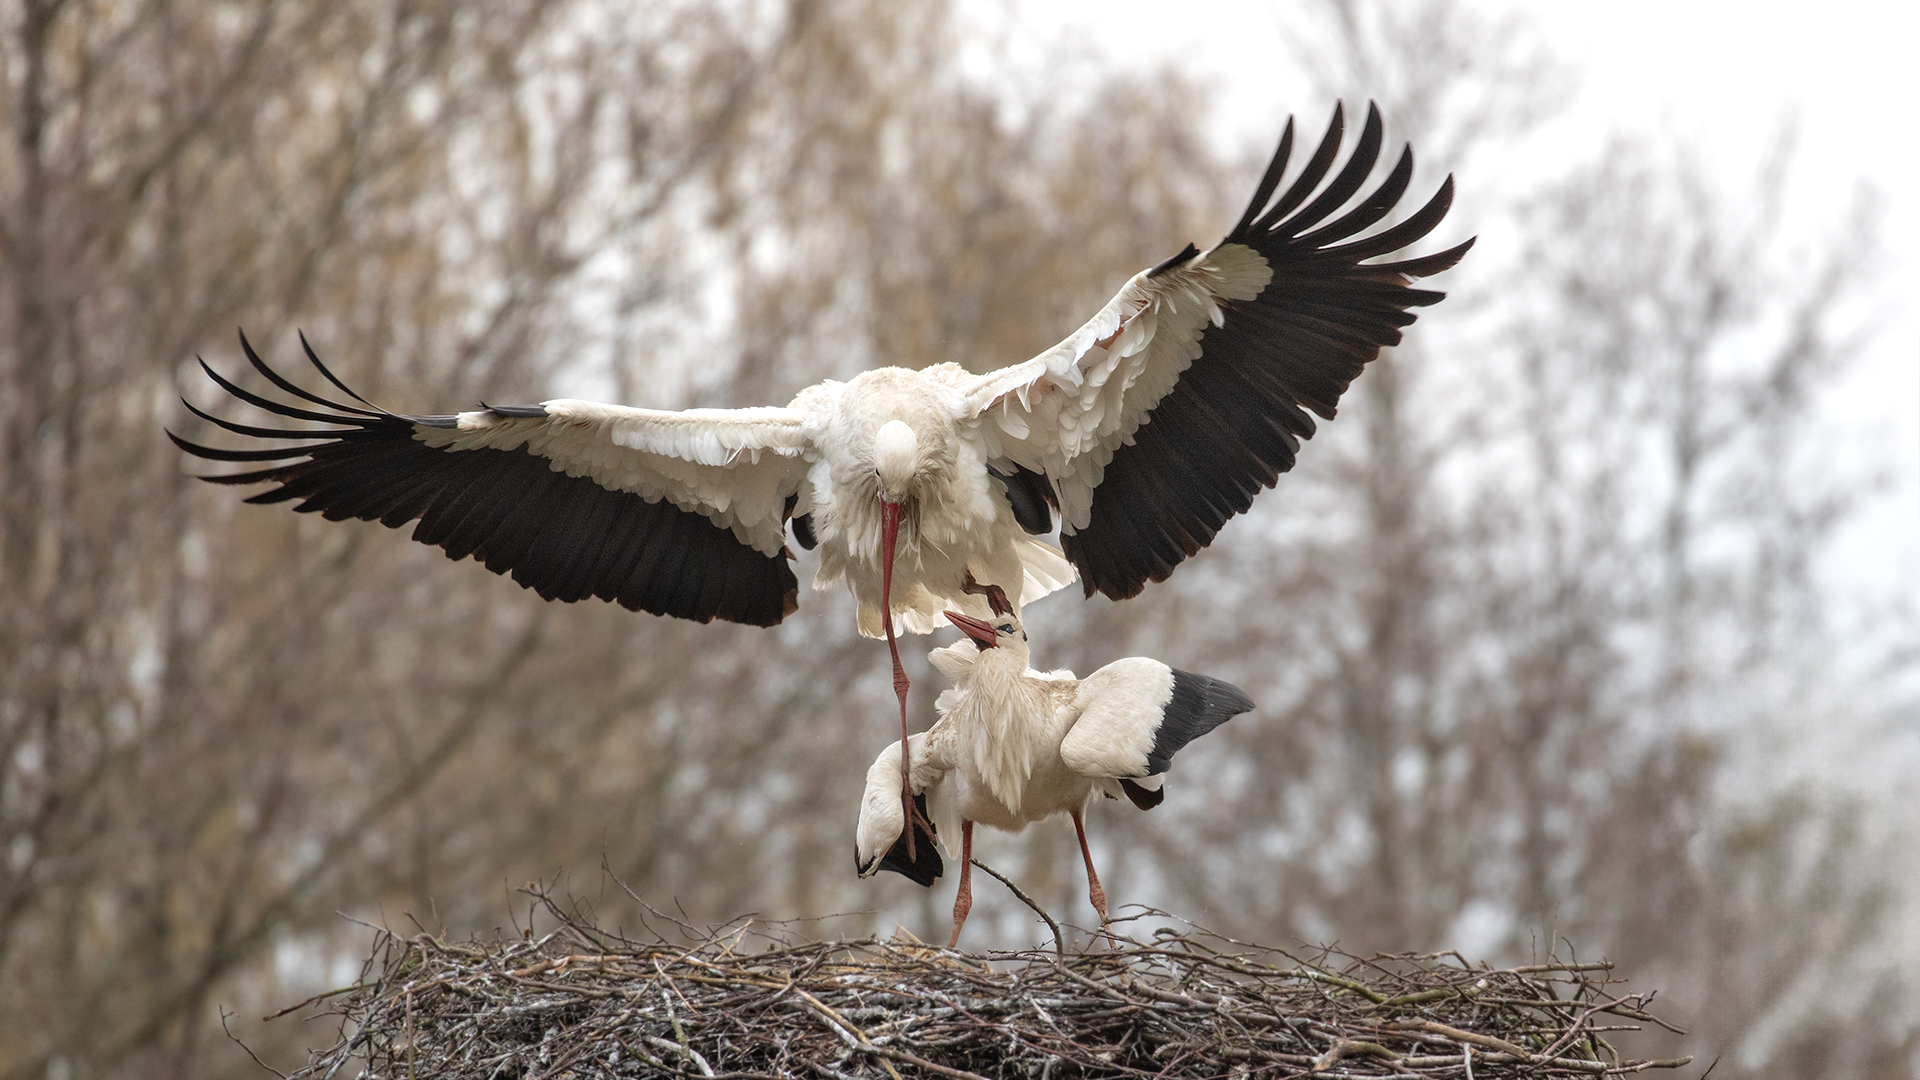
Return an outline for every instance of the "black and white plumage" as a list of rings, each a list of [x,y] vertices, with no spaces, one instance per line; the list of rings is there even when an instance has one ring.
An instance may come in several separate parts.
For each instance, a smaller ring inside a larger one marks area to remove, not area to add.
[[[175,439],[195,456],[266,466],[214,482],[278,484],[249,502],[294,502],[296,510],[415,526],[414,538],[475,559],[552,599],[597,597],[656,614],[772,625],[796,609],[798,584],[786,563],[789,521],[799,544],[823,552],[816,588],[845,579],[860,602],[862,632],[879,637],[885,607],[912,632],[929,632],[948,608],[990,618],[989,585],[1017,607],[1082,575],[1086,589],[1121,599],[1164,577],[1293,464],[1295,452],[1365,364],[1442,294],[1408,284],[1454,265],[1472,241],[1426,257],[1367,265],[1426,236],[1450,207],[1451,178],[1406,221],[1352,241],[1393,211],[1411,180],[1412,154],[1405,150],[1383,182],[1346,212],[1379,157],[1383,126],[1373,108],[1347,164],[1323,187],[1343,137],[1338,107],[1325,137],[1297,178],[1275,199],[1294,141],[1292,121],[1241,222],[1211,250],[1187,249],[1130,280],[1098,314],[1058,345],[1027,361],[978,376],[952,363],[917,371],[887,367],[808,388],[785,407],[664,411],[564,399],[439,416],[395,414],[369,404],[308,356],[344,399],[330,400],[279,376],[247,348],[250,363],[295,402],[260,397],[207,370],[228,393],[286,418],[332,424],[332,429],[264,429],[196,413],[238,435],[308,444],[231,451]],[[900,552],[890,604],[882,605],[882,506],[900,505]],[[1058,511],[1065,556],[1028,535],[1048,532]]]
[[[307,354],[341,399],[326,398],[283,378],[246,347],[249,362],[291,400],[260,397],[206,369],[223,390],[283,418],[332,425],[321,429],[261,428],[194,412],[235,435],[307,444],[224,450],[173,437],[191,455],[263,467],[210,481],[277,484],[248,501],[293,503],[296,510],[414,527],[413,538],[478,561],[553,600],[598,597],[659,615],[771,625],[796,610],[798,587],[785,537],[821,551],[816,589],[844,580],[856,598],[861,633],[888,637],[905,738],[907,681],[893,641],[896,617],[909,632],[929,632],[947,608],[990,619],[1081,578],[1087,593],[1128,598],[1210,543],[1223,524],[1290,468],[1317,415],[1330,419],[1348,383],[1441,293],[1410,286],[1457,263],[1473,241],[1418,258],[1372,263],[1426,237],[1451,206],[1452,178],[1402,222],[1368,233],[1396,209],[1412,178],[1412,153],[1405,149],[1380,184],[1362,195],[1382,147],[1382,120],[1372,107],[1350,157],[1334,171],[1345,123],[1337,106],[1325,136],[1297,175],[1281,189],[1295,138],[1291,119],[1243,217],[1219,244],[1203,252],[1192,245],[1133,278],[1081,328],[1035,358],[978,375],[952,362],[916,371],[888,366],[805,389],[785,407],[664,411],[565,399],[442,415],[404,415],[372,406]],[[1058,515],[1062,549],[1036,539]]]
[[[951,944],[956,941],[970,905],[970,847],[975,821],[1013,832],[1062,812],[1073,819],[1086,863],[1090,898],[1104,925],[1107,917],[1105,897],[1086,844],[1082,814],[1095,793],[1127,798],[1144,811],[1164,799],[1163,781],[1174,754],[1191,741],[1255,705],[1241,690],[1224,681],[1171,668],[1160,661],[1137,657],[1112,662],[1082,681],[1068,671],[1040,672],[1030,668],[1026,636],[1016,616],[1000,616],[989,622],[947,613],[968,637],[929,654],[935,666],[954,684],[938,701],[940,718],[928,731],[911,736],[910,790],[928,824],[914,822],[915,843],[908,844],[908,823],[899,798],[901,744],[891,744],[870,767],[856,834],[856,868],[863,877],[890,869],[928,886],[945,871],[936,849],[960,836],[961,875]]]

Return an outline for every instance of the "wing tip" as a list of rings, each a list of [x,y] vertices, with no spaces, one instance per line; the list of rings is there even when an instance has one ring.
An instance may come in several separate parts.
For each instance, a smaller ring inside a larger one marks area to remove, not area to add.
[[[1118,781],[1124,793],[1137,809],[1144,811],[1153,809],[1162,803],[1165,797],[1165,786],[1149,789],[1136,783],[1131,779],[1123,777]]]
[[[1474,236],[1452,247],[1433,254],[1404,261],[1396,266],[1399,272],[1415,278],[1433,276],[1450,269],[1457,265],[1474,246],[1478,238]]]

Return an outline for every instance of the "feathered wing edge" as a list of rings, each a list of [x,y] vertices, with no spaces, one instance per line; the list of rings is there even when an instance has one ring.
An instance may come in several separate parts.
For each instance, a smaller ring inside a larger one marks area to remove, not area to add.
[[[200,478],[219,484],[273,483],[279,486],[246,499],[252,504],[295,501],[296,512],[317,512],[329,520],[368,519],[395,528],[417,519],[413,539],[441,547],[455,560],[471,557],[550,600],[577,601],[592,595],[637,610],[706,622],[713,619],[772,626],[797,609],[798,584],[785,552],[767,555],[742,542],[732,531],[670,502],[604,487],[587,476],[570,476],[528,449],[434,449],[417,437],[424,431],[455,428],[456,416],[401,416],[373,406],[332,374],[301,336],[306,358],[326,380],[358,405],[344,404],[307,391],[267,366],[241,334],[241,345],[252,367],[284,393],[329,411],[316,411],[248,392],[200,361],[208,376],[230,395],[280,417],[337,426],[318,429],[264,428],[223,420],[187,403],[190,412],[223,429],[249,438],[303,441],[306,445],[231,450],[205,446],[167,433],[184,452],[212,461],[273,463],[255,471]],[[544,418],[543,406],[487,407],[498,418]]]
[[[869,767],[856,831],[855,867],[858,877],[871,877],[882,871],[896,872],[923,886],[929,886],[944,873],[941,838],[936,835],[941,823],[948,825],[950,838],[959,828],[950,792],[943,783],[948,769],[929,752],[927,731],[912,735],[914,787],[913,798],[920,815],[913,825],[915,842],[910,858],[900,797],[901,744],[896,740],[883,750]]]
[[[1147,657],[1130,657],[1105,665],[1080,682],[1073,702],[1078,713],[1060,745],[1061,759],[1074,773],[1112,783],[1142,811],[1156,807],[1164,798],[1162,783],[1175,753],[1233,716],[1256,707],[1244,692],[1223,680],[1179,670]]]
[[[1444,293],[1409,287],[1412,279],[1441,272],[1457,263],[1472,246],[1472,239],[1436,254],[1385,263],[1365,263],[1418,241],[1440,223],[1452,201],[1451,176],[1417,212],[1384,230],[1349,241],[1388,216],[1408,187],[1414,163],[1406,148],[1382,183],[1342,215],[1327,220],[1361,190],[1379,155],[1383,132],[1378,110],[1370,105],[1360,138],[1343,169],[1315,196],[1334,163],[1343,135],[1343,112],[1337,105],[1326,134],[1296,180],[1274,199],[1292,148],[1292,120],[1242,219],[1208,258],[1237,244],[1258,254],[1273,276],[1250,300],[1222,300],[1220,318],[1202,323],[1196,358],[1113,451],[1095,487],[1085,526],[1063,529],[1062,547],[1081,573],[1087,596],[1099,591],[1114,599],[1131,597],[1210,543],[1220,528],[1293,466],[1300,441],[1316,430],[1310,412],[1331,419],[1346,387],[1383,348],[1398,343],[1416,308],[1437,303]],[[1203,255],[1184,252],[1155,270],[1164,275]]]

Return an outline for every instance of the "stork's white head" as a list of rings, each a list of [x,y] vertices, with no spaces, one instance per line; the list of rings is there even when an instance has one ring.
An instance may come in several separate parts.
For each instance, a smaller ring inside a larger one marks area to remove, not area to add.
[[[874,446],[874,466],[881,481],[883,498],[897,503],[905,500],[910,485],[917,471],[919,454],[918,439],[912,427],[896,418],[882,425],[876,435]]]
[[[1028,639],[1018,617],[1010,614],[995,615],[991,621],[985,621],[952,611],[946,611],[946,618],[965,633],[973,642],[983,659],[988,656],[1002,658],[1017,671],[1024,671],[1028,665]]]

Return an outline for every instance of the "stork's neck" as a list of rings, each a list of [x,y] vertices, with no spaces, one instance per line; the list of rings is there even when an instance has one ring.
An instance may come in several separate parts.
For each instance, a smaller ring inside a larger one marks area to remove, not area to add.
[[[972,665],[962,693],[947,716],[963,759],[971,763],[974,773],[996,799],[1018,815],[1034,760],[1051,734],[1050,699],[1039,680],[1030,675],[1024,650],[1016,646],[982,650]]]

